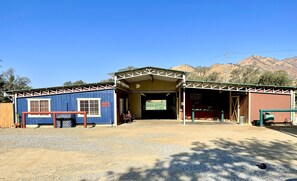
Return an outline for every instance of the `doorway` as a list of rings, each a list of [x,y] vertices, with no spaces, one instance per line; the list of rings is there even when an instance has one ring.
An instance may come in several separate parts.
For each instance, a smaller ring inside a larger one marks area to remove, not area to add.
[[[231,116],[231,120],[233,121],[237,121],[237,123],[239,123],[240,105],[240,96],[232,96],[231,103],[232,107]]]
[[[141,96],[141,118],[144,119],[176,119],[176,93],[173,93],[170,92],[166,93],[142,93]]]

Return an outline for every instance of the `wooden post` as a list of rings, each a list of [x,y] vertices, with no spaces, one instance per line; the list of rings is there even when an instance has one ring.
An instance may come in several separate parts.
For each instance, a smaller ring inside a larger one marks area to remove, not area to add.
[[[84,116],[84,128],[87,128],[87,113],[85,111]]]
[[[26,114],[24,113],[22,113],[22,127],[25,128],[26,128]]]
[[[56,115],[56,113],[53,113],[53,118],[54,124],[54,128],[57,128]]]

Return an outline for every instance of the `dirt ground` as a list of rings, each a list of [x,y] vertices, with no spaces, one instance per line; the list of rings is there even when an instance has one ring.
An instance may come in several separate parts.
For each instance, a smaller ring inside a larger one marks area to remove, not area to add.
[[[274,180],[297,179],[297,127],[273,127],[263,128],[236,124],[206,123],[188,124],[184,126],[176,121],[152,121],[139,121],[115,127],[73,128],[53,129],[54,128],[0,129],[0,180],[200,180]],[[257,167],[258,163],[267,163],[267,170],[262,170]]]

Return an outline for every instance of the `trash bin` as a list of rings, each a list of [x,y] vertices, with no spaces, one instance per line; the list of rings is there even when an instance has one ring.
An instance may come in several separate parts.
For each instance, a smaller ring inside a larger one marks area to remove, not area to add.
[[[75,126],[75,116],[72,114],[57,114],[56,119],[57,122],[56,127],[59,128],[70,128]]]
[[[245,123],[245,116],[240,116],[239,124],[241,125]]]

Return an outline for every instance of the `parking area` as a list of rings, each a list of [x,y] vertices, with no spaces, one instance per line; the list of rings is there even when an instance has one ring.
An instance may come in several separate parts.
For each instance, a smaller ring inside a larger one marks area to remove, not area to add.
[[[0,129],[0,180],[201,180],[276,180],[297,179],[297,127],[282,127],[264,128],[226,123],[206,124],[188,124],[184,126],[178,122],[170,120],[166,121],[148,120],[146,121],[138,121],[116,127],[100,127],[57,129],[50,128]],[[258,163],[265,163],[268,167],[264,170],[257,167]]]

